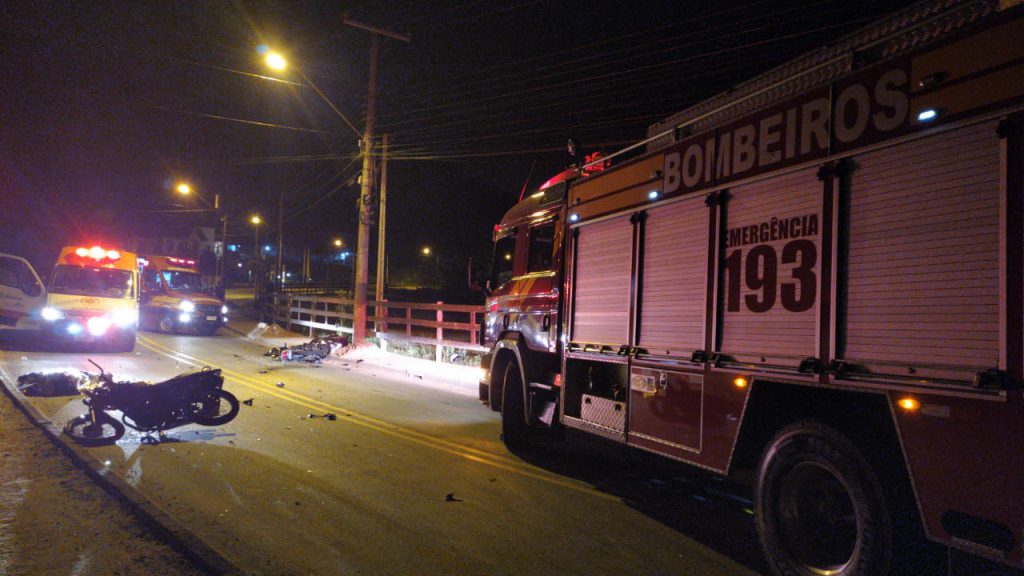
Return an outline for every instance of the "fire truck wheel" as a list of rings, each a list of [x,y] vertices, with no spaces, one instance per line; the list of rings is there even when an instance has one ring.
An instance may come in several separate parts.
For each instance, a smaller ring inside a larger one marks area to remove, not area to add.
[[[759,466],[755,498],[757,528],[765,554],[775,573],[781,576],[799,576],[823,574],[842,576],[863,576],[887,573],[892,553],[892,528],[880,483],[864,457],[850,440],[836,430],[816,422],[801,422],[786,427],[769,443]]]
[[[523,384],[517,362],[512,361],[507,364],[503,380],[502,423],[502,438],[507,447],[511,449],[521,449],[528,445],[528,429],[525,419],[525,406],[523,398]]]

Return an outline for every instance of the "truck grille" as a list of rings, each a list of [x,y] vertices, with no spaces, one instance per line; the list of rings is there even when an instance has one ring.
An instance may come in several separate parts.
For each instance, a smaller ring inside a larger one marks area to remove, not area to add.
[[[221,307],[220,305],[197,305],[196,308],[197,313],[204,316],[212,316],[219,315]]]

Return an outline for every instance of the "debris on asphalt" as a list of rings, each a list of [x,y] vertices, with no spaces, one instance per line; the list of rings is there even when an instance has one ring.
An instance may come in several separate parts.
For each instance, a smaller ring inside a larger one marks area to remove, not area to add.
[[[446,496],[445,500],[448,502],[461,502],[464,501],[460,498],[455,497],[454,493],[448,493]]]
[[[285,387],[285,383],[281,381],[280,381],[276,383],[277,388],[281,388]]]
[[[247,338],[252,341],[254,341],[261,337],[279,335],[283,332],[276,324],[268,324],[261,321],[256,327],[247,334]]]
[[[252,398],[248,398],[250,399],[244,400],[243,399],[242,404],[244,404],[248,406],[252,406],[253,404],[254,399]]]
[[[332,413],[326,413],[322,415],[311,414],[307,414],[309,419],[320,418],[324,418],[324,419],[333,421],[337,419],[336,414]]]
[[[260,374],[266,374],[268,373],[267,370],[264,370],[262,369],[257,372]]]
[[[68,372],[55,372],[47,373],[33,372],[17,377],[18,389],[27,396],[66,396],[78,394],[78,385],[81,380],[89,377],[83,373],[75,374]]]

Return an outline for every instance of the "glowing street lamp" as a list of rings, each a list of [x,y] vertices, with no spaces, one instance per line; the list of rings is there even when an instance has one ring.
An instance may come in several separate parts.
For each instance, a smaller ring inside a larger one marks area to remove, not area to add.
[[[181,194],[185,195],[189,195],[192,191],[190,185],[182,182],[176,186],[176,190]]]
[[[255,258],[258,253],[258,227],[262,221],[259,215],[253,215],[250,220],[254,227],[254,240],[253,257]]]
[[[346,25],[365,30],[371,33],[371,46],[369,64],[369,75],[367,104],[364,129],[361,135],[361,151],[363,159],[359,205],[358,229],[356,241],[356,261],[353,270],[354,279],[353,300],[353,345],[358,346],[365,344],[366,332],[369,229],[371,225],[372,210],[370,203],[372,196],[372,152],[374,137],[376,86],[376,74],[379,37],[384,36],[405,42],[412,40],[408,35],[400,34],[354,21],[346,18],[342,20]],[[359,136],[359,131],[302,71],[300,66],[296,70],[303,79],[346,123]],[[269,67],[279,70],[287,65],[283,57],[267,50],[265,60]]]
[[[286,59],[279,53],[271,51],[265,55],[265,62],[267,66],[274,70],[281,71],[285,70],[288,66]]]
[[[428,246],[424,246],[421,251],[424,256],[430,256],[432,252],[431,248]]]

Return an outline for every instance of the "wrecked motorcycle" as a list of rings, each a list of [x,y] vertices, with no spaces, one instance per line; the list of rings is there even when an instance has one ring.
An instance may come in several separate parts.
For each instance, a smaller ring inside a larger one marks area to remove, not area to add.
[[[333,336],[327,337],[315,338],[306,343],[296,345],[271,348],[264,356],[268,356],[275,360],[288,361],[302,361],[312,363],[319,363],[328,356],[347,346],[350,342],[346,336]]]
[[[165,430],[193,423],[209,426],[218,426],[231,421],[239,412],[239,402],[233,394],[222,389],[223,379],[220,369],[205,368],[199,371],[184,373],[159,383],[114,381],[112,375],[90,360],[100,371],[99,375],[84,373],[77,386],[89,411],[69,421],[62,430],[80,445],[97,445],[113,443],[125,434],[126,426],[144,433],[148,439],[155,431],[161,438]],[[120,422],[107,411],[121,411]]]

